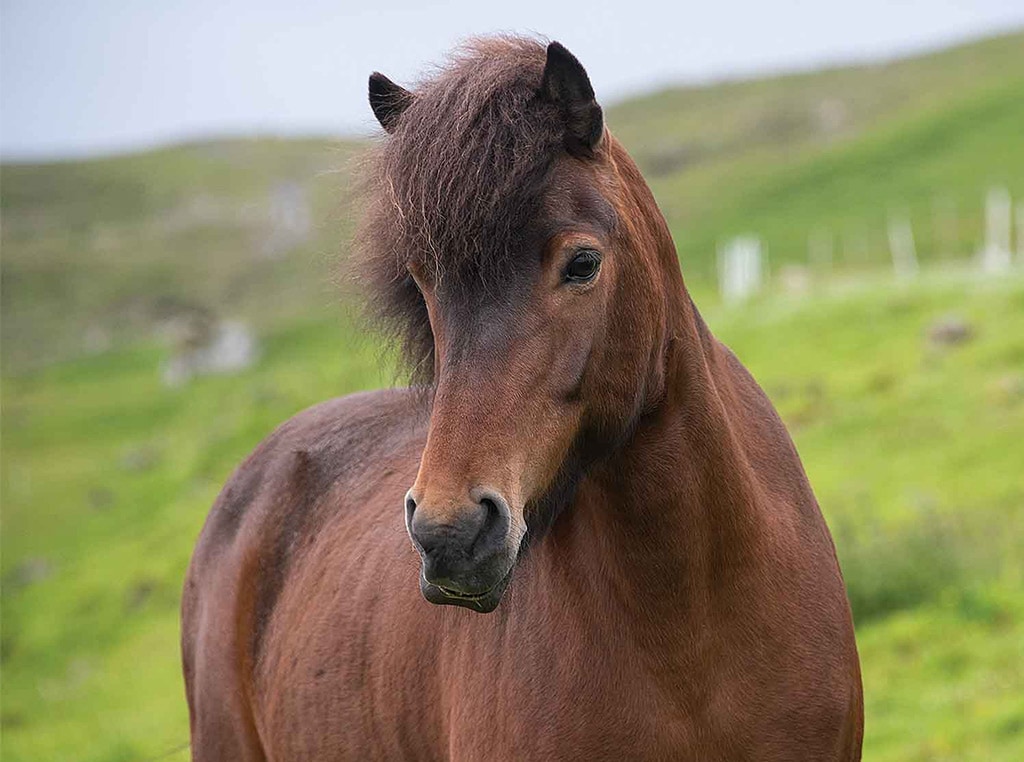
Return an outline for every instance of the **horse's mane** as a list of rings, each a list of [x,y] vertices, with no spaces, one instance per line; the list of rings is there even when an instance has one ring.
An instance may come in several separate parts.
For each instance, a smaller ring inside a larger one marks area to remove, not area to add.
[[[470,40],[448,62],[414,89],[415,99],[398,120],[393,132],[370,151],[365,166],[365,212],[355,248],[355,270],[372,315],[386,332],[400,339],[415,380],[428,381],[433,371],[433,340],[423,300],[407,269],[413,263],[446,289],[486,288],[494,273],[514,268],[523,229],[539,207],[542,183],[563,145],[563,133],[554,106],[537,96],[546,61],[545,44],[533,38],[503,36]]]

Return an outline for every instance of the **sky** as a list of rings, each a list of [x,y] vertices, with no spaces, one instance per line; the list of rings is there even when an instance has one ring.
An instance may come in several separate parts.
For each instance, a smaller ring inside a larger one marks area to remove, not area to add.
[[[631,94],[676,82],[694,83],[897,56],[1024,26],[1023,0],[700,0],[530,0],[429,2],[425,0],[290,0],[0,0],[0,154],[5,159],[45,159],[129,150],[177,140],[224,135],[281,134],[361,134],[375,127],[366,100],[366,76],[378,69],[402,84],[412,84],[464,37],[490,32],[534,33],[563,42],[587,67],[600,100],[607,104]]]

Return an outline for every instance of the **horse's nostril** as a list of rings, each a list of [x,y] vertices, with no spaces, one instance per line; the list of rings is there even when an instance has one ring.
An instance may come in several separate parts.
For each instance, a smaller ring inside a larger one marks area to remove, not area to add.
[[[510,526],[510,513],[504,499],[498,495],[489,492],[476,496],[480,510],[479,514],[480,520],[474,543],[473,553],[477,558],[486,557],[498,551],[504,546]]]
[[[413,516],[416,510],[417,504],[410,491],[406,496],[405,501],[405,521],[407,530],[411,532]]]
[[[504,498],[498,493],[488,489],[475,489],[470,493],[479,506],[484,509],[489,520],[499,519],[509,513],[508,505]]]

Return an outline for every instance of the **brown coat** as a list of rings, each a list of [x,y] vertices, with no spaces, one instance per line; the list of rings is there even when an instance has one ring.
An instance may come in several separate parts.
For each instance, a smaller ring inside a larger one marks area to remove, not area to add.
[[[770,402],[732,353],[713,338],[686,292],[668,230],[635,164],[606,130],[583,69],[562,46],[515,40],[484,41],[414,95],[379,77],[371,82],[371,102],[390,136],[382,149],[363,242],[366,282],[419,370],[417,387],[360,394],[319,404],[280,426],[235,472],[210,513],[186,580],[182,640],[194,759],[287,760],[858,760],[863,722],[861,683],[851,617],[832,542],[793,445]],[[480,167],[501,168],[500,176],[479,178]],[[457,156],[441,138],[459,135]]]

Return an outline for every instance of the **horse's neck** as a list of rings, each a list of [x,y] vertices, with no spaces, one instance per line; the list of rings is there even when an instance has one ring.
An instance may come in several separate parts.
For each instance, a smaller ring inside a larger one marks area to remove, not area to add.
[[[665,400],[641,421],[629,443],[585,482],[562,530],[573,537],[564,550],[577,556],[578,568],[588,568],[605,578],[593,589],[609,600],[601,604],[625,607],[628,621],[643,621],[677,628],[680,617],[700,621],[741,579],[753,558],[764,528],[757,510],[755,477],[738,442],[743,433],[729,414],[730,368],[694,309],[689,324],[680,331],[670,354]]]
[[[618,606],[625,611],[625,621],[661,624],[672,632],[682,619],[705,622],[710,608],[722,603],[729,605],[730,590],[743,585],[752,563],[763,557],[766,522],[758,498],[758,478],[743,448],[765,433],[753,419],[765,410],[743,410],[751,400],[752,380],[726,357],[727,352],[712,336],[684,287],[669,229],[637,167],[618,143],[612,140],[609,158],[620,188],[626,189],[620,204],[623,214],[634,221],[634,246],[654,252],[661,271],[667,318],[664,397],[643,417],[629,443],[585,479],[570,510],[562,518],[548,549],[549,563],[587,570],[599,580],[592,588],[595,606]]]

